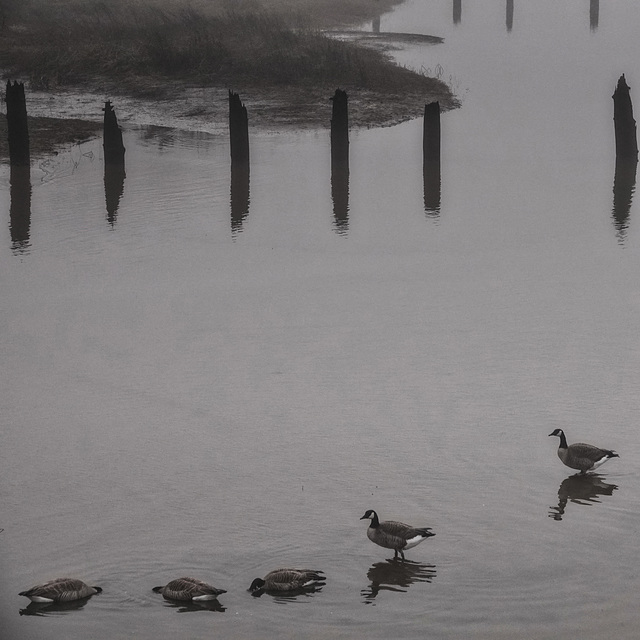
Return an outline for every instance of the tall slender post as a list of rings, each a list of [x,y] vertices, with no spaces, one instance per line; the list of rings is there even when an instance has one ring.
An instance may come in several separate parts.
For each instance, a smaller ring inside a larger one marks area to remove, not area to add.
[[[337,89],[331,99],[333,103],[331,123],[331,187],[333,203],[334,223],[336,231],[341,234],[345,234],[348,229],[349,189],[349,134],[348,111],[348,94],[343,90]]]
[[[630,96],[630,89],[623,74],[618,81],[616,89],[613,95],[614,105],[614,119],[616,150],[616,159],[637,159],[638,155],[638,149],[636,131],[636,124],[633,114],[632,102]]]
[[[26,101],[24,88],[24,84],[22,83],[8,81],[6,87],[6,94],[5,99],[7,107],[7,114],[6,112],[8,135],[8,141],[10,160],[11,166],[30,166],[30,153]]]
[[[248,123],[248,113],[238,94],[229,90],[229,121],[231,162],[236,163],[249,164],[249,146]]]
[[[103,144],[105,164],[124,164],[125,148],[123,142],[122,133],[119,127],[116,116],[110,101],[106,101],[103,109],[104,113],[103,128]]]
[[[122,132],[118,124],[116,115],[110,101],[106,101],[103,109],[104,113],[103,128],[104,174],[105,197],[108,223],[113,226],[117,218],[118,209],[124,190],[124,182],[126,177],[124,160],[125,154],[125,148],[123,142]]]

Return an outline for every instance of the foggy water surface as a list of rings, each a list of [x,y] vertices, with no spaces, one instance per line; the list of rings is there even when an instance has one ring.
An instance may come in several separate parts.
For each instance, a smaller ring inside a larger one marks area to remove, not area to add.
[[[461,97],[462,108],[442,115],[441,183],[424,183],[420,120],[381,130],[351,131],[349,176],[331,176],[329,130],[251,134],[251,175],[231,178],[227,135],[125,126],[126,172],[105,174],[100,140],[64,150],[21,177],[1,167],[2,378],[0,619],[9,639],[219,637],[339,638],[635,638],[639,622],[636,530],[640,525],[640,445],[637,433],[640,380],[640,239],[634,168],[615,173],[612,93],[623,72],[639,109],[640,12],[635,2],[410,1],[379,20],[379,30],[443,36],[439,45],[405,45],[393,54],[400,63],[441,75]],[[404,564],[368,540],[362,514],[372,507],[383,518],[432,527],[437,536],[408,551]],[[324,569],[328,584],[316,593],[292,597],[250,596],[250,581],[281,565]],[[74,575],[105,590],[77,608],[35,607],[17,593],[52,577]],[[560,426],[570,439],[616,449],[620,456],[589,477],[577,477],[556,458],[557,440],[546,436]],[[188,574],[227,590],[214,607],[170,606],[150,588]]]

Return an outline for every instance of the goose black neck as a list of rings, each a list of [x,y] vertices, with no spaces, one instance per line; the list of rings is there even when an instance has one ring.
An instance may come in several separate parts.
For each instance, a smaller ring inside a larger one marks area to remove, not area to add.
[[[569,448],[568,447],[567,442],[565,435],[563,431],[560,431],[560,448],[565,449]]]
[[[371,519],[370,527],[373,528],[377,528],[379,525],[379,519],[377,514],[374,510],[373,515]]]

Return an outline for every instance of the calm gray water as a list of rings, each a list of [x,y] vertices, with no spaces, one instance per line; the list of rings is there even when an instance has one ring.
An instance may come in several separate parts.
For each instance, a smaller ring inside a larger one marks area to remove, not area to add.
[[[250,196],[235,192],[232,218],[227,135],[125,126],[126,178],[111,178],[107,211],[101,144],[91,141],[32,167],[28,222],[7,166],[1,168],[2,375],[0,457],[0,621],[7,640],[247,637],[509,639],[636,638],[639,621],[636,531],[640,528],[640,399],[640,213],[631,182],[614,190],[613,89],[624,72],[640,110],[640,10],[633,0],[601,3],[597,23],[586,0],[515,2],[509,29],[505,1],[463,1],[457,19],[451,0],[411,1],[381,20],[381,29],[443,35],[445,43],[394,52],[400,63],[441,73],[462,99],[462,108],[443,115],[441,206],[424,208],[420,120],[384,130],[352,131],[348,210],[333,211],[327,131],[252,134]],[[371,507],[387,518],[432,527],[437,536],[408,552],[404,565],[368,541],[362,514]],[[324,569],[328,584],[316,594],[294,598],[252,597],[246,590],[253,578],[287,564]],[[17,591],[64,574],[76,576],[105,589],[78,610],[31,609]],[[556,456],[557,439],[546,436],[558,426],[576,440],[616,449],[621,455],[588,479],[575,478]],[[189,574],[228,590],[213,609],[169,606],[150,588]]]

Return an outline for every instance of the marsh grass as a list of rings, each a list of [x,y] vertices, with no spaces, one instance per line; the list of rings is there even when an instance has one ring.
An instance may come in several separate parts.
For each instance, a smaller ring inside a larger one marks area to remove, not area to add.
[[[317,10],[323,9],[325,24],[339,16],[363,19],[372,2],[363,0],[298,0],[298,4],[285,0],[265,0],[266,6],[250,0],[197,2],[193,4],[171,3],[155,0],[46,0],[31,0],[10,25],[6,25],[0,38],[0,64],[6,77],[28,79],[33,88],[53,89],[57,86],[103,83],[119,85],[130,92],[169,80],[209,86],[310,86],[329,85],[360,88],[393,93],[402,90],[447,90],[439,81],[393,65],[383,53],[325,37],[317,27],[324,21]],[[339,4],[344,14],[326,12]],[[380,0],[379,7],[384,8],[385,0]],[[386,5],[395,4],[394,0],[387,0]]]

